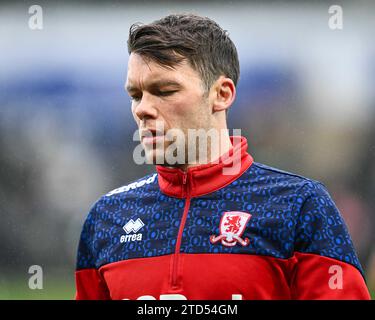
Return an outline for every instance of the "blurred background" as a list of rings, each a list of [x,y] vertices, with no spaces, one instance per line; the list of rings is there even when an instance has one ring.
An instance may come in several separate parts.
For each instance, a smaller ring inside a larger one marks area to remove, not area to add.
[[[153,1],[66,2],[53,5],[46,1],[0,2],[0,299],[73,299],[75,257],[82,224],[92,204],[103,194],[153,171],[153,167],[134,165],[132,155],[136,142],[131,141],[136,126],[131,115],[129,99],[123,88],[128,58],[126,43],[130,25],[135,22],[150,22],[171,13],[190,12],[211,17],[229,32],[238,49],[241,66],[237,100],[229,113],[229,128],[240,128],[249,141],[250,152],[257,161],[322,181],[328,188],[348,226],[365,272],[368,285],[374,293],[375,284],[375,44],[373,40],[375,3],[371,1],[313,1],[309,2],[285,1],[262,2],[258,1]],[[30,265],[41,265],[44,273],[43,290],[31,290],[28,286]],[[36,3],[43,9],[43,30],[29,28],[29,7]],[[340,5],[343,11],[343,29],[330,29],[328,22],[332,15],[327,11],[332,4]]]

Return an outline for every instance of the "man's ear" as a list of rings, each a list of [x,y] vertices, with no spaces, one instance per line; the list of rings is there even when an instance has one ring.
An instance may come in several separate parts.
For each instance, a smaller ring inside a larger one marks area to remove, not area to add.
[[[226,110],[231,106],[235,99],[236,93],[236,89],[233,80],[224,76],[220,76],[213,85],[211,89],[212,105],[212,111],[213,113]]]

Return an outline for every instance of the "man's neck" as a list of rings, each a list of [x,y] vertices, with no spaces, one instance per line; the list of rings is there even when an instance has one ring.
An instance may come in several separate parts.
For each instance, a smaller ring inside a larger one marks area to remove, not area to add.
[[[217,142],[213,143],[214,142],[207,143],[207,149],[206,151],[207,157],[204,157],[204,159],[197,159],[196,161],[185,164],[182,164],[178,166],[177,167],[184,171],[187,171],[187,169],[193,167],[208,163],[214,162],[216,160],[226,153],[233,147],[230,138],[228,131],[229,130],[226,130],[222,132],[224,133],[219,135],[218,144]],[[197,155],[197,158],[199,158],[199,155]]]

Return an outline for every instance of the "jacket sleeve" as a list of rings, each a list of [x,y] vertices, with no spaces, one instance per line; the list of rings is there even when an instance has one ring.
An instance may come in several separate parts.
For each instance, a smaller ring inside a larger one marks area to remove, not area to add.
[[[99,271],[95,265],[96,258],[95,245],[95,223],[96,209],[94,205],[84,223],[80,238],[78,249],[75,275],[76,289],[76,300],[105,300],[110,299],[109,292],[104,280],[101,276]]]
[[[304,186],[300,195],[297,199],[297,203],[300,203],[300,211],[297,219],[294,252],[295,263],[291,282],[292,299],[371,299],[364,279],[363,272],[345,223],[341,215],[324,185],[311,182]]]

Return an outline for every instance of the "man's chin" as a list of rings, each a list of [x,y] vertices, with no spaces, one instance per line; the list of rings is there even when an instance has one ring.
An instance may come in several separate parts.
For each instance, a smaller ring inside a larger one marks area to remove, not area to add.
[[[178,160],[178,159],[171,157],[166,157],[166,156],[163,150],[155,149],[150,150],[145,150],[146,154],[146,163],[149,164],[158,165],[168,167],[180,167],[185,165],[185,161],[181,161],[179,158],[180,161],[175,161]]]
[[[158,149],[147,148],[146,146],[145,150],[146,158],[146,162],[147,164],[160,165],[165,165],[166,161],[164,152],[165,151]]]

